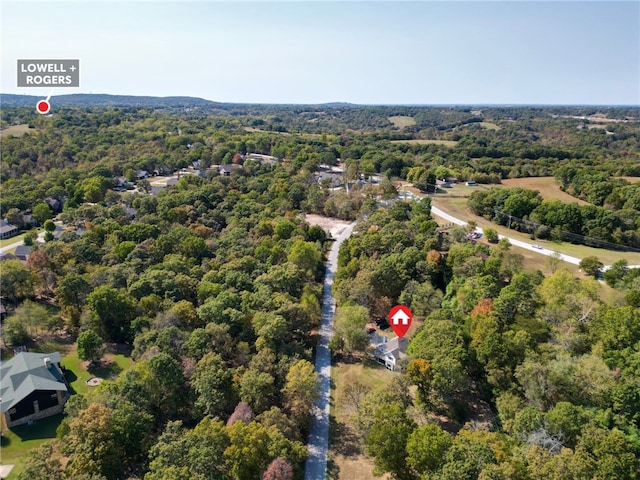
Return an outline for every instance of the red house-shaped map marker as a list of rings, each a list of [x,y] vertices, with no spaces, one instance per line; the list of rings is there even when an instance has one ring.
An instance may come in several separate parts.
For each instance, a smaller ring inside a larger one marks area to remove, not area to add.
[[[409,329],[411,325],[412,318],[412,314],[411,310],[407,307],[403,305],[397,305],[391,309],[388,315],[388,320],[390,325],[398,337],[401,338],[406,334]]]

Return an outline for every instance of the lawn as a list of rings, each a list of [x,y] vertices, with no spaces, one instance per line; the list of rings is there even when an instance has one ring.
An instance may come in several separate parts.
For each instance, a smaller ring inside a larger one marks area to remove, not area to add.
[[[397,127],[399,128],[403,128],[407,126],[411,126],[416,125],[415,121],[412,117],[408,116],[392,116],[387,119]]]
[[[119,374],[133,365],[133,359],[122,354],[105,354],[101,363],[87,370],[86,363],[77,358],[76,345],[54,340],[39,341],[31,350],[44,353],[60,351],[62,355],[61,365],[66,368],[66,375],[70,385],[72,394],[84,394],[91,388],[85,383],[89,378],[98,377],[106,380],[113,379]],[[25,425],[6,430],[3,423],[2,447],[0,453],[2,464],[14,464],[14,468],[8,478],[10,480],[16,479],[29,451],[47,440],[55,438],[56,429],[64,416],[61,414],[39,420],[30,426]]]
[[[36,421],[33,425],[24,425],[16,427],[10,430],[5,429],[3,415],[2,420],[1,457],[2,464],[13,464],[14,467],[7,479],[16,479],[30,450],[37,447],[45,441],[55,438],[56,434],[56,430],[63,417],[62,413],[47,418]]]

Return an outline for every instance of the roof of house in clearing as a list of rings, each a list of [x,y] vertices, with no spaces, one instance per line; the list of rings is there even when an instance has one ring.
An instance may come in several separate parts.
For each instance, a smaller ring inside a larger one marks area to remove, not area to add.
[[[396,336],[387,342],[380,344],[377,348],[381,355],[393,355],[397,359],[403,357],[408,345],[408,340],[405,338],[400,338]]]
[[[61,361],[60,352],[55,352],[46,354],[40,353],[21,352],[0,366],[0,412],[5,413],[35,390],[67,391],[67,388],[59,371],[55,365]],[[52,364],[48,369],[45,364],[45,358],[49,358]]]

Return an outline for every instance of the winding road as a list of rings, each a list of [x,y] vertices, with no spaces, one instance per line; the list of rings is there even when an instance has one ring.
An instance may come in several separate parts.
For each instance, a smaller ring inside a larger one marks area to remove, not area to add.
[[[507,239],[512,245],[546,256],[558,256],[559,259],[571,264],[577,265],[581,262],[582,258],[575,257],[557,252],[553,250],[548,249],[516,239],[502,235],[498,235],[500,239]],[[431,213],[452,223],[462,226],[466,226],[467,222],[451,215],[436,207],[431,204]],[[398,198],[404,199],[409,198],[423,198],[408,191],[402,191]],[[476,226],[475,231],[482,235],[483,229]],[[627,268],[640,268],[640,265],[628,265]],[[605,271],[609,269],[611,265],[605,265],[602,270]],[[628,256],[635,256],[631,252]]]
[[[315,368],[320,377],[320,397],[317,404],[312,427],[308,441],[309,456],[306,462],[304,480],[325,480],[326,476],[329,435],[331,360],[329,344],[333,335],[333,322],[335,311],[335,301],[332,290],[333,283],[338,261],[338,253],[341,245],[351,234],[356,223],[349,224],[338,237],[331,248],[326,265],[326,270],[323,289],[322,310],[319,334],[320,336],[316,351]]]

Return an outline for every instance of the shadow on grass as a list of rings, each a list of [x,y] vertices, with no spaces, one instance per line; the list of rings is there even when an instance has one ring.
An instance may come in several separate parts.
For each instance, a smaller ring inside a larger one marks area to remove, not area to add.
[[[68,389],[70,394],[73,395],[77,393],[72,384],[74,382],[78,379],[77,375],[71,370],[67,368],[66,368],[64,372],[66,380],[67,380],[68,384]]]
[[[331,448],[338,454],[344,455],[346,457],[357,456],[363,453],[360,439],[354,428],[347,424],[336,420],[332,415],[330,418],[330,440]]]
[[[21,425],[10,429],[12,433],[19,437],[23,441],[39,439],[47,439],[56,437],[56,430],[63,418],[63,414],[56,414],[56,415],[35,421],[32,425]]]
[[[118,376],[122,372],[122,368],[115,362],[100,362],[90,364],[87,370],[94,376],[105,379],[112,379]]]
[[[9,447],[11,444],[11,439],[6,437],[4,435],[0,437],[0,447],[5,448]]]

